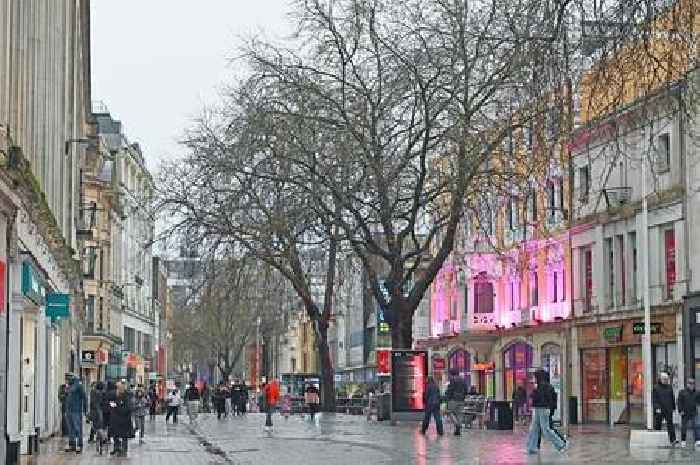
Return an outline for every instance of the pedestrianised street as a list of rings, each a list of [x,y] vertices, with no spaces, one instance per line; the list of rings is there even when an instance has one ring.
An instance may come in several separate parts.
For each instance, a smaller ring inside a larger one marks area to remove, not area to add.
[[[648,464],[700,462],[700,269],[700,0],[0,0],[0,465],[270,465]]]
[[[286,420],[277,415],[274,419],[274,430],[270,433],[263,432],[264,416],[250,413],[245,417],[217,421],[214,415],[201,415],[194,426],[185,421],[177,425],[165,425],[161,416],[155,423],[147,423],[146,444],[130,446],[129,458],[116,460],[97,455],[91,447],[79,456],[63,453],[59,441],[49,441],[40,455],[22,462],[28,465],[92,465],[109,463],[149,465],[244,465],[267,464],[302,465],[353,465],[359,463],[370,465],[438,465],[614,464],[626,465],[681,464],[696,463],[700,458],[700,452],[676,449],[628,451],[628,431],[624,428],[610,429],[604,426],[573,428],[572,438],[577,446],[563,455],[546,445],[539,455],[529,457],[523,453],[524,434],[522,430],[514,432],[484,431],[468,431],[460,438],[448,434],[438,439],[433,429],[424,437],[416,424],[401,424],[394,426],[380,422],[367,422],[363,417],[343,415],[323,415],[314,422],[296,415]]]

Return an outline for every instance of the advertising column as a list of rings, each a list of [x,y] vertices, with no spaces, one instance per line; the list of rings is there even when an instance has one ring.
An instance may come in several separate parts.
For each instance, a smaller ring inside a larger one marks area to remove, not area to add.
[[[421,419],[424,408],[423,395],[425,391],[428,371],[428,351],[394,350],[392,354],[392,409],[397,420]]]

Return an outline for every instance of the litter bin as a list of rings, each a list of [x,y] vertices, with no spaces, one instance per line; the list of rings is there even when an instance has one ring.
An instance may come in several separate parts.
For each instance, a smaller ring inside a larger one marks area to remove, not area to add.
[[[489,420],[487,423],[487,428],[497,430],[513,430],[513,413],[509,401],[491,401],[489,408]]]
[[[384,393],[377,396],[377,417],[378,421],[391,420],[391,393]]]

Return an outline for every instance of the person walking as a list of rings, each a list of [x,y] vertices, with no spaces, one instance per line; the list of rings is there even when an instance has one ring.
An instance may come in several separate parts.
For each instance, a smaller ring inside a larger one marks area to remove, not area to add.
[[[158,406],[159,398],[155,383],[152,382],[149,388],[148,394],[149,412],[150,420],[154,421],[156,418]]]
[[[103,426],[107,431],[107,439],[109,443],[113,437],[111,426],[111,409],[112,411],[111,403],[116,400],[116,384],[110,380],[106,385],[101,405],[102,410],[103,422]]]
[[[238,416],[241,412],[242,387],[242,385],[236,379],[231,386],[230,393],[230,408],[232,416]]]
[[[673,413],[676,408],[675,398],[668,373],[661,373],[657,384],[654,388],[652,394],[654,413],[654,429],[658,431],[661,430],[662,422],[665,420],[669,439],[671,445],[677,445],[678,441],[676,439],[675,426],[673,422]]]
[[[180,392],[176,389],[172,389],[169,393],[166,399],[167,407],[166,418],[165,420],[167,425],[170,418],[173,417],[173,424],[177,424],[178,420],[177,419],[181,402]]]
[[[239,402],[239,407],[238,405],[240,415],[246,415],[249,399],[249,389],[246,384],[244,380],[241,380],[240,384],[241,390]]]
[[[128,439],[133,436],[133,425],[131,416],[132,412],[131,404],[125,383],[119,382],[116,386],[116,396],[109,404],[111,408],[110,415],[110,427],[114,440],[114,450],[109,454],[121,457],[126,457],[128,453]]]
[[[464,378],[462,378],[457,370],[450,370],[450,382],[447,388],[445,396],[447,403],[447,408],[448,414],[454,426],[454,435],[458,437],[461,433],[461,428],[464,421],[464,402],[467,394],[468,388]]]
[[[425,434],[429,426],[431,418],[432,416],[434,418],[438,435],[441,436],[444,434],[442,418],[440,411],[441,398],[439,389],[436,383],[432,377],[428,377],[426,389],[423,395],[424,407],[424,417],[420,433]]]
[[[64,382],[59,388],[58,397],[61,408],[61,433],[63,437],[68,437],[70,432],[69,422],[68,421],[66,399],[69,389],[70,385],[71,373],[64,373]]]
[[[320,402],[319,392],[315,385],[309,384],[306,389],[304,395],[311,422],[315,420],[315,416]]]
[[[526,446],[528,454],[538,454],[537,443],[541,434],[554,445],[558,451],[563,452],[569,447],[569,442],[565,442],[561,437],[554,433],[550,427],[549,420],[550,408],[552,404],[550,386],[547,380],[546,372],[539,370],[535,374],[535,380],[536,386],[531,396],[532,400],[532,418]]]
[[[82,384],[77,376],[73,375],[70,379],[65,399],[67,420],[69,433],[69,443],[66,452],[74,452],[78,454],[82,453],[83,443],[83,415],[87,415],[88,411],[88,406],[86,394]]]
[[[137,389],[133,402],[133,414],[135,418],[136,428],[139,432],[139,443],[143,445],[145,434],[145,418],[149,411],[148,409],[149,405],[148,399],[142,389]]]
[[[188,385],[185,394],[185,399],[187,412],[190,422],[191,423],[195,422],[197,418],[199,412],[200,402],[201,396],[196,386],[192,383]]]
[[[692,377],[686,380],[686,388],[680,391],[678,395],[677,403],[678,410],[681,416],[681,446],[686,447],[686,442],[688,424],[693,428],[695,444],[696,449],[700,447],[700,425],[697,421],[697,407],[699,399],[699,394],[695,388],[695,381]]]
[[[265,431],[272,431],[273,424],[272,421],[272,414],[277,404],[279,397],[279,386],[275,380],[273,380],[263,385],[262,394],[263,407],[266,414]]]
[[[525,407],[527,403],[527,392],[525,386],[525,380],[523,383],[518,385],[514,391],[512,398],[513,402],[514,420],[517,423],[525,420]]]
[[[216,388],[213,394],[213,404],[215,409],[217,413],[217,418],[219,421],[223,415],[225,418],[226,408],[226,398],[225,385],[222,380]]]
[[[548,372],[544,372],[544,376],[546,383],[546,388],[548,391],[547,398],[550,402],[549,411],[549,426],[553,433],[559,437],[562,441],[566,442],[566,440],[561,434],[554,426],[553,416],[555,412],[558,407],[558,396],[556,391],[551,384],[550,378]],[[537,449],[539,450],[541,446],[542,435],[540,434],[538,438]]]
[[[103,423],[103,413],[102,406],[104,395],[104,384],[101,382],[96,382],[89,396],[89,407],[88,420],[90,421],[91,427],[88,443],[93,443],[96,435],[100,428],[104,428]]]

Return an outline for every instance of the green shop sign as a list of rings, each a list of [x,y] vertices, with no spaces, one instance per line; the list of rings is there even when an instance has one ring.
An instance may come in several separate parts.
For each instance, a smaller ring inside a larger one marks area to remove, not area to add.
[[[644,322],[637,322],[633,324],[633,335],[643,335],[645,332],[645,327]],[[656,323],[651,323],[650,327],[652,335],[661,333],[661,323],[655,322]]]
[[[24,261],[22,264],[22,280],[21,284],[22,294],[33,302],[38,305],[43,305],[45,300],[45,294],[46,292],[43,280],[40,274],[31,263]]]
[[[46,315],[53,321],[63,318],[66,318],[70,316],[70,294],[51,293],[47,295],[46,310]]]
[[[609,342],[619,342],[622,336],[623,328],[622,326],[617,326],[613,327],[609,327],[603,329],[603,337]]]

